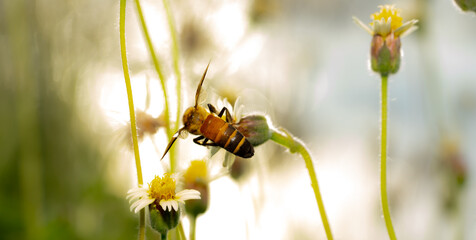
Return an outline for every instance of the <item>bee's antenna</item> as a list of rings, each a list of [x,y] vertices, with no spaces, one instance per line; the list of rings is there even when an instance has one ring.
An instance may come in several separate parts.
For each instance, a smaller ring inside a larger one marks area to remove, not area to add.
[[[165,156],[176,140],[180,134],[185,128],[184,126],[183,128],[182,128],[177,131],[169,142],[163,155],[160,160],[162,160]]]
[[[198,86],[197,89],[195,97],[195,106],[193,107],[197,108],[200,94],[202,85],[204,81],[205,77],[209,67],[211,60],[210,60],[205,70]]]

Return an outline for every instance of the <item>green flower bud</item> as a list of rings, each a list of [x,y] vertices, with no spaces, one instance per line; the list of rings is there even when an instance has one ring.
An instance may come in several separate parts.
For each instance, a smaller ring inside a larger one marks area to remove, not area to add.
[[[356,17],[353,18],[355,23],[372,35],[371,50],[371,66],[372,70],[379,73],[383,76],[387,76],[398,71],[400,65],[401,53],[400,51],[401,45],[400,37],[407,35],[417,29],[416,23],[419,21],[415,19],[405,22],[403,22],[399,14],[400,10],[391,5],[384,5],[379,7],[380,11],[371,15],[372,22],[370,23],[370,27],[365,24]]]
[[[251,145],[255,147],[269,140],[271,136],[271,132],[269,127],[268,122],[266,117],[261,115],[250,115],[245,117],[240,119],[240,120],[235,126],[240,133],[242,133],[251,144]]]
[[[467,11],[471,11],[476,12],[476,0],[454,0],[454,2],[462,9],[460,10]]]
[[[180,218],[180,208],[176,211],[172,209],[168,211],[162,209],[159,204],[150,204],[149,206],[149,210],[150,224],[152,228],[159,232],[162,236],[166,236],[167,232],[172,229],[176,227],[178,225]]]
[[[374,35],[372,39],[371,46],[371,66],[372,70],[386,76],[387,75],[395,73],[399,70],[401,54],[400,49],[401,45],[400,38],[391,34],[385,37],[385,38],[379,35]]]

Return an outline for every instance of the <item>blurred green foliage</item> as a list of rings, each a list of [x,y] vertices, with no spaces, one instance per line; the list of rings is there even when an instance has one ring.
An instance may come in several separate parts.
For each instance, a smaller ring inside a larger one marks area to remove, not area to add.
[[[97,119],[77,106],[87,105],[88,100],[78,96],[78,88],[88,80],[84,78],[85,66],[101,60],[101,56],[108,50],[101,39],[115,39],[114,28],[116,9],[111,1],[92,2],[78,1],[0,1],[0,121],[1,126],[0,145],[0,239],[131,239],[136,236],[137,220],[129,211],[123,196],[113,192],[108,184],[105,173],[108,161],[112,159],[104,148],[104,135],[93,132],[83,119]],[[95,14],[97,18],[91,19],[88,14]]]

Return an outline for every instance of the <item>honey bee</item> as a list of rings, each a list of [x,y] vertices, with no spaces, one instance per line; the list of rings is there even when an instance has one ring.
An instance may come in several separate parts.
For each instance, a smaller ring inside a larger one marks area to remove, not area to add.
[[[254,154],[254,148],[244,135],[233,126],[234,120],[229,111],[226,107],[223,107],[220,112],[211,104],[207,104],[209,112],[203,107],[198,104],[200,93],[209,65],[208,64],[198,85],[195,97],[195,105],[186,110],[183,116],[183,120],[184,126],[173,136],[168,145],[162,158],[164,157],[182,131],[186,131],[192,134],[201,135],[193,139],[194,143],[204,146],[218,146],[237,156],[245,158],[251,158]],[[226,121],[221,118],[225,114]]]

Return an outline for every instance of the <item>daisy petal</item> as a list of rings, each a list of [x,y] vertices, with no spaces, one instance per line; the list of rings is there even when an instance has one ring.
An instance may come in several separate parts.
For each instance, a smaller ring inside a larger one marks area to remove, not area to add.
[[[178,202],[176,201],[171,201],[171,205],[175,211],[178,211]]]
[[[136,188],[133,188],[129,190],[128,189],[127,195],[129,195],[141,192],[145,192],[148,190],[145,188],[140,187]]]
[[[177,193],[176,194],[176,198],[181,200],[183,201],[191,199],[200,199],[200,192],[196,190],[190,189],[186,189],[181,191]]]
[[[133,191],[135,192],[128,191],[131,192],[127,195],[126,199],[129,199],[129,202],[131,202],[137,199],[143,198],[147,198],[148,197],[148,193],[147,190],[143,190],[139,191]]]
[[[230,103],[227,99],[228,98],[224,98],[223,103],[223,107],[226,107],[229,111],[233,111],[233,108]]]
[[[160,204],[160,205],[164,211],[171,211],[173,202],[175,202],[175,200],[161,200],[159,204]]]
[[[377,34],[378,34],[384,37],[388,35],[391,31],[391,23],[392,21],[390,17],[386,22],[385,18],[381,18],[380,20],[374,21],[374,33]]]
[[[131,210],[135,208],[134,212],[136,213],[138,212],[145,207],[149,205],[155,201],[155,199],[142,199],[135,202],[135,203],[131,205]]]
[[[405,23],[401,26],[395,30],[395,36],[403,36],[407,35],[417,29],[418,28],[414,25],[419,21],[415,19],[410,21],[409,21]]]
[[[358,18],[354,17],[353,18],[354,22],[363,29],[367,31],[370,35],[374,35],[373,29],[372,31],[366,24],[365,24],[360,20]]]
[[[130,209],[131,211],[137,207],[137,206],[141,204],[142,201],[144,201],[144,199],[139,199],[141,200],[138,200],[131,204]]]

